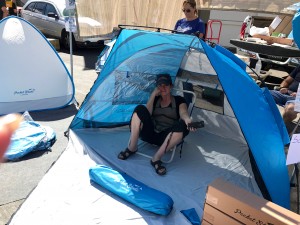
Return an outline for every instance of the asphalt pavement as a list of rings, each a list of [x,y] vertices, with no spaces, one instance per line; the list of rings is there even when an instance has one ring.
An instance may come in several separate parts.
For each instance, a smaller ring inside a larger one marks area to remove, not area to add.
[[[5,162],[0,165],[0,225],[8,224],[11,218],[28,196],[51,167],[56,161],[67,146],[68,140],[64,133],[67,129],[78,109],[75,103],[62,109],[36,112],[30,112],[31,117],[42,125],[52,127],[56,133],[57,140],[51,149],[51,151],[43,151],[31,153],[24,157],[20,160],[15,162]],[[75,96],[76,102],[80,105],[89,91],[97,77],[95,70],[95,64],[102,48],[94,48],[92,49],[79,49],[73,52],[72,58],[73,64],[73,78],[75,86]],[[58,53],[71,73],[71,57],[69,53],[65,51],[58,51]]]

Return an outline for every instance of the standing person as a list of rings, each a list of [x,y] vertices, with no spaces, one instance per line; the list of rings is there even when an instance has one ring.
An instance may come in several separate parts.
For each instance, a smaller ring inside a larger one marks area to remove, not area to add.
[[[168,151],[181,142],[184,137],[191,131],[195,131],[197,129],[188,126],[192,121],[187,110],[187,105],[184,98],[180,96],[174,96],[171,94],[172,82],[171,78],[169,74],[162,74],[157,76],[156,87],[152,93],[146,105],[138,105],[133,112],[130,123],[131,134],[129,143],[127,148],[119,153],[118,158],[122,160],[125,160],[137,151],[138,138],[140,137],[143,141],[160,146],[159,148],[152,158],[150,162],[157,174],[162,175],[166,174],[166,168],[160,164],[162,164],[161,157]]]
[[[200,38],[204,38],[205,34],[205,25],[204,23],[198,16],[195,0],[185,0],[182,5],[182,10],[185,14],[185,18],[179,19],[176,23],[174,30],[175,30],[181,33],[187,34],[194,35]]]
[[[6,8],[6,1],[4,0],[0,0],[0,20],[8,16],[8,12]]]
[[[300,65],[299,65],[290,73],[288,77],[284,79],[280,86],[277,90],[272,90],[270,91],[276,103],[276,104],[280,105],[284,107],[283,119],[286,125],[290,122],[292,122],[297,116],[297,112],[294,111],[295,101],[296,96],[298,88],[300,81]]]
[[[17,7],[15,1],[16,3],[16,0],[12,0],[12,7],[9,7],[9,15],[11,16],[14,15],[12,16],[17,16]]]

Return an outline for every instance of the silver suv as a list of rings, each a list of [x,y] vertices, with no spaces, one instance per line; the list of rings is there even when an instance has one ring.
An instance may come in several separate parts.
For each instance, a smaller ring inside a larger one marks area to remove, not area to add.
[[[65,0],[29,0],[23,7],[20,16],[32,24],[38,29],[46,36],[56,38],[60,40],[60,43],[64,48],[69,49],[70,45],[69,36],[69,32],[66,31],[65,21],[68,16],[73,14],[74,16],[74,11],[70,13],[69,10],[66,10],[66,5]],[[72,35],[72,42],[74,50],[78,46],[98,46],[103,45],[103,38],[89,38],[79,37],[78,33],[74,32]],[[78,22],[86,27],[100,27],[101,25],[99,22],[87,17],[78,17]]]

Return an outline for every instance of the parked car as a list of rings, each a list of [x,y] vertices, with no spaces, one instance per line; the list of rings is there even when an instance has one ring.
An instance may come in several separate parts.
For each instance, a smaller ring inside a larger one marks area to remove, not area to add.
[[[20,16],[32,24],[43,33],[46,37],[50,37],[59,39],[61,44],[64,48],[69,49],[70,47],[70,40],[69,36],[70,32],[66,31],[66,21],[69,17],[69,15],[74,16],[75,10],[66,10],[66,4],[64,0],[29,0],[23,7]],[[74,50],[78,46],[98,46],[103,45],[103,38],[90,38],[80,37],[77,31],[72,34],[72,42]],[[101,25],[99,22],[87,17],[78,17],[78,23],[83,23],[85,27],[100,27]],[[76,21],[75,24],[76,27]]]

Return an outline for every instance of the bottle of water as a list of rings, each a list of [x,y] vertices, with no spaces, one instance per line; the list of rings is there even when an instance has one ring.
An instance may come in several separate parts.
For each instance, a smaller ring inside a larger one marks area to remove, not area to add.
[[[259,59],[256,64],[255,67],[255,71],[257,74],[261,74],[260,73],[262,66],[261,60]]]

